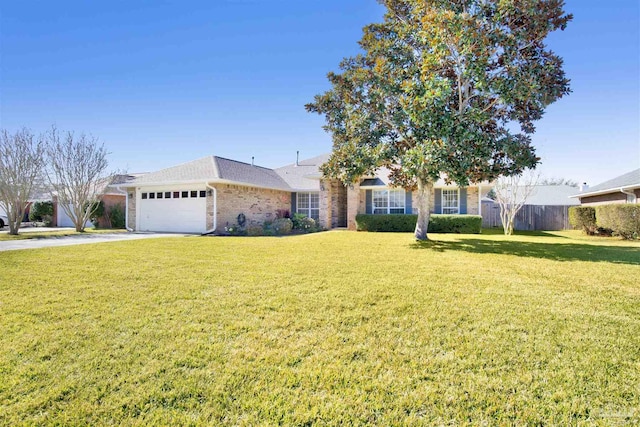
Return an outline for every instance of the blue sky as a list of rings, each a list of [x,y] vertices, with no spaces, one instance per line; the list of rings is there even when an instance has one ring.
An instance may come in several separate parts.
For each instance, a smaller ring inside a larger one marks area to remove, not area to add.
[[[152,171],[212,154],[248,162],[255,156],[255,163],[273,168],[293,162],[298,149],[303,159],[331,150],[331,137],[322,130],[323,118],[306,112],[303,105],[328,88],[326,73],[336,69],[341,58],[355,54],[363,25],[381,20],[383,9],[373,0],[267,0],[58,2],[32,0],[0,3],[0,127],[14,130],[24,125],[39,133],[55,123],[58,128],[89,132],[98,137],[110,151],[110,166],[131,172]],[[542,159],[541,172],[546,177],[564,177],[592,185],[640,167],[640,12],[637,0],[567,0],[565,9],[575,15],[566,31],[552,34],[547,43],[564,58],[566,71],[572,82],[572,94],[549,107],[545,117],[538,124],[534,142]]]

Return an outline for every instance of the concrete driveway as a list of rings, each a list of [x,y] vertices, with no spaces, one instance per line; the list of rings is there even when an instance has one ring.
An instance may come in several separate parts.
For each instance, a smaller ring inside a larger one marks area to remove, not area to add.
[[[0,251],[31,249],[60,246],[65,246],[96,243],[154,238],[165,237],[183,237],[188,235],[183,234],[165,233],[101,233],[99,234],[86,234],[69,236],[51,237],[10,241],[0,241]],[[44,231],[42,227],[37,231]]]

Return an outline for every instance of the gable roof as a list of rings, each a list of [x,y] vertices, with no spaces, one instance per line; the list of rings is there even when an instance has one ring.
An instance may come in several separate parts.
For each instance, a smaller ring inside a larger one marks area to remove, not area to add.
[[[319,182],[322,175],[319,169],[321,165],[329,159],[331,153],[327,153],[282,167],[275,169],[275,171],[287,184],[293,191],[319,191]]]
[[[640,168],[624,174],[589,188],[585,191],[579,194],[572,195],[571,197],[582,197],[620,191],[620,189],[631,189],[640,188]]]
[[[209,156],[189,162],[146,174],[126,183],[127,186],[161,185],[186,183],[222,181],[232,183],[245,184],[258,187],[289,190],[287,183],[271,169],[266,168],[215,156]]]

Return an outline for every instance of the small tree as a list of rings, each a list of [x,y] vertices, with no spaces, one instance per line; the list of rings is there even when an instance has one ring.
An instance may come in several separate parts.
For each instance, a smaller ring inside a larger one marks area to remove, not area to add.
[[[58,205],[71,219],[77,232],[84,231],[86,222],[92,217],[100,199],[108,184],[112,181],[114,173],[107,173],[108,162],[107,157],[107,152],[103,144],[99,144],[97,138],[83,133],[77,136],[72,132],[60,133],[54,126],[48,135],[47,158],[49,165],[47,174],[51,189],[57,197]]]
[[[0,206],[6,211],[9,224],[9,234],[17,236],[27,205],[42,172],[43,162],[44,144],[41,137],[33,135],[30,130],[24,128],[12,134],[3,129],[0,133]]]
[[[501,177],[496,180],[493,189],[495,200],[500,205],[500,215],[505,235],[512,235],[515,222],[515,217],[535,188],[539,175],[532,169],[526,169],[522,174]]]

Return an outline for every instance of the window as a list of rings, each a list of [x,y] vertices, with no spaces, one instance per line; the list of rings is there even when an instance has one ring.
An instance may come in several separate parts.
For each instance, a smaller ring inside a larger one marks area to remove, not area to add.
[[[173,198],[175,199],[180,198],[180,192],[178,191],[174,191],[173,194]]]
[[[163,197],[163,192],[158,192],[156,198],[158,199],[162,199]]]
[[[459,190],[457,189],[448,190],[443,188],[442,193],[442,214],[459,214]]]
[[[147,193],[142,193],[142,199],[147,199]]]
[[[166,199],[170,199],[171,197],[171,192],[165,192],[164,197]]]
[[[182,191],[181,196],[183,198],[188,198],[188,191]]]
[[[386,189],[384,190],[373,190],[372,199],[373,204],[372,211],[375,214],[405,214],[405,191],[402,189]]]
[[[149,193],[149,199],[155,199],[155,193],[151,192],[153,193]]]
[[[202,190],[201,190],[199,194],[201,198],[207,197],[206,196],[206,191]]]
[[[306,215],[307,217],[312,218],[317,222],[319,221],[319,193],[297,193],[297,212]]]
[[[191,198],[197,198],[198,196],[198,192],[196,191],[192,191],[190,192],[191,194]]]

